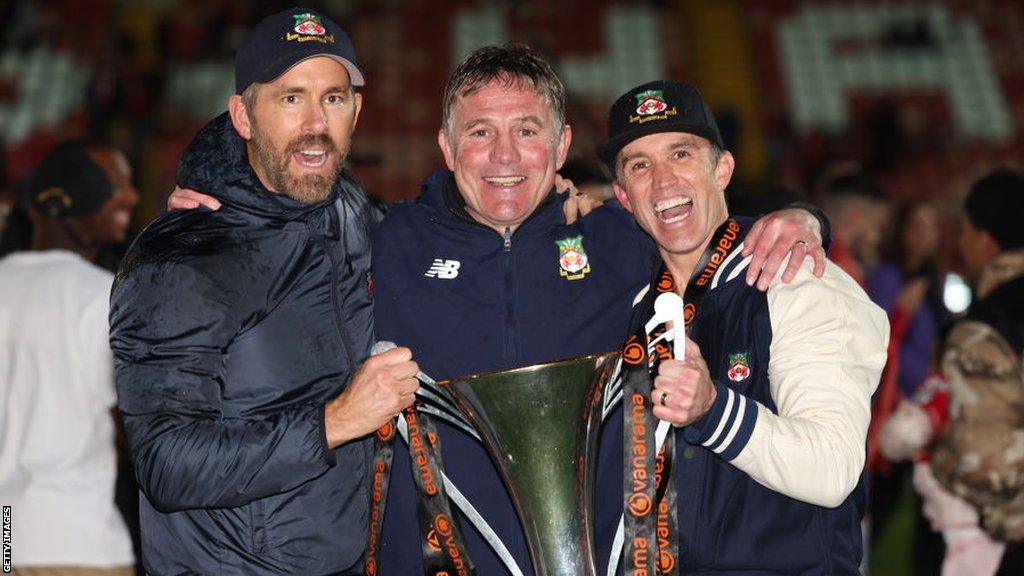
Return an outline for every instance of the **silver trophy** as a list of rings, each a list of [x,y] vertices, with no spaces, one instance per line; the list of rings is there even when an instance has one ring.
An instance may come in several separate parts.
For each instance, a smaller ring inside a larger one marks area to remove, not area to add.
[[[478,434],[495,464],[512,499],[526,536],[536,576],[596,576],[593,536],[593,486],[603,397],[608,380],[612,377],[619,352],[611,352],[498,372],[474,375],[437,383],[440,389],[458,408]]]

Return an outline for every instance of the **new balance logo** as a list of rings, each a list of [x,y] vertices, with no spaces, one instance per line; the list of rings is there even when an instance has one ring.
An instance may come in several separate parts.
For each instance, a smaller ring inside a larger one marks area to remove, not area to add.
[[[459,269],[461,265],[460,261],[452,260],[434,259],[430,268],[424,276],[445,279],[452,279],[457,277]]]

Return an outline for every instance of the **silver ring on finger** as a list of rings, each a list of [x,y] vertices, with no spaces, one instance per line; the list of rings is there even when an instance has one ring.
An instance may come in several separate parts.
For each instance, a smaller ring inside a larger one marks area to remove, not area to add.
[[[796,246],[802,246],[807,247],[807,242],[803,240],[798,240],[793,244]]]
[[[660,405],[664,407],[665,405],[666,407],[666,397],[667,399],[669,393],[667,391],[663,391],[661,392],[660,401]]]

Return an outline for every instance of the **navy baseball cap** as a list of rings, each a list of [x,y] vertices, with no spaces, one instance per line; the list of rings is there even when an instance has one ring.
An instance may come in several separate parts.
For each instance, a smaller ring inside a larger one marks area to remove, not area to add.
[[[608,120],[609,137],[597,147],[598,156],[615,172],[614,162],[620,150],[634,140],[651,134],[667,132],[681,132],[694,134],[705,138],[724,149],[723,141],[711,110],[695,87],[687,83],[669,80],[658,80],[635,87],[617,99],[610,109]]]
[[[364,76],[358,66],[353,45],[346,33],[328,17],[310,9],[295,7],[264,18],[255,28],[252,34],[237,55],[235,63],[236,94],[240,94],[252,83],[269,83],[303,60],[317,56],[328,56],[334,58],[346,68],[353,86],[361,86],[365,84]]]

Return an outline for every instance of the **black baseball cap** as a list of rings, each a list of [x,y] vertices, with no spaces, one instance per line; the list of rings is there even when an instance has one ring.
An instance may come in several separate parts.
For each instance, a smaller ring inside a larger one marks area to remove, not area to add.
[[[717,124],[711,111],[695,87],[687,83],[669,80],[658,80],[635,87],[617,99],[610,109],[608,121],[609,137],[597,147],[598,156],[615,172],[615,160],[620,150],[634,140],[651,134],[667,132],[684,132],[704,137],[722,149],[724,145]]]
[[[113,185],[101,167],[89,156],[85,143],[79,139],[58,144],[46,155],[32,176],[27,201],[38,211],[47,216],[60,219],[87,216],[97,212],[113,194]]]
[[[346,33],[328,17],[310,9],[294,7],[267,17],[258,23],[249,39],[237,54],[235,65],[236,94],[241,94],[250,84],[271,82],[299,62],[315,56],[330,56],[347,68],[352,86],[362,86],[366,83],[357,62],[353,45]]]

